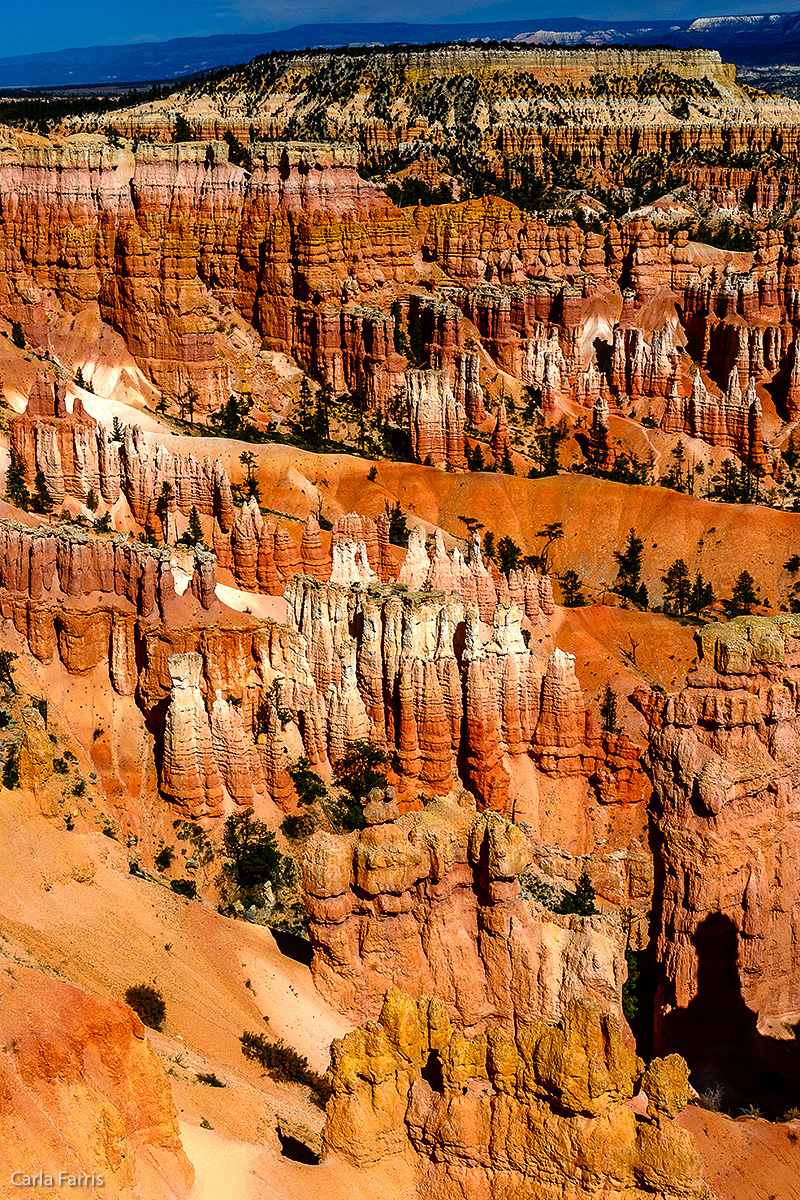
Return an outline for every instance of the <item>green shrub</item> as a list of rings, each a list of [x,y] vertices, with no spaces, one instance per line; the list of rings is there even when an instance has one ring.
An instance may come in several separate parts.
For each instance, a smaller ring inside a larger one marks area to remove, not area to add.
[[[721,1087],[712,1087],[701,1093],[695,1098],[691,1100],[694,1105],[708,1111],[717,1112],[724,1111],[724,1096]]]
[[[175,893],[190,899],[195,899],[197,894],[195,881],[185,878],[184,879],[172,880],[170,884],[171,890]]]
[[[220,1080],[214,1072],[208,1073],[198,1072],[196,1077],[198,1082],[205,1084],[212,1087],[221,1088],[226,1086],[224,1081]]]
[[[164,846],[155,857],[154,862],[158,870],[163,872],[169,869],[172,863],[174,856],[174,850],[172,846]]]
[[[0,683],[9,688],[13,692],[17,691],[12,672],[17,658],[17,653],[4,649],[0,651]]]
[[[585,917],[598,914],[598,910],[595,904],[595,891],[586,871],[584,871],[579,878],[574,893],[566,892],[563,897],[557,911],[563,914],[573,914]]]
[[[193,857],[202,865],[206,865],[213,859],[213,848],[207,834],[199,823],[191,821],[185,821],[178,819],[173,822],[173,828],[175,829],[178,840],[190,842],[193,848]]]
[[[525,899],[535,901],[552,912],[559,912],[562,897],[558,888],[545,882],[536,875],[530,873],[521,878],[522,894]]]
[[[638,952],[628,945],[625,951],[625,955],[627,967],[627,978],[622,989],[622,1007],[624,1016],[629,1023],[633,1022],[639,1013],[640,1001],[639,991],[641,984],[641,971]]]
[[[327,789],[323,780],[313,770],[307,757],[303,755],[287,768],[296,790],[299,804],[310,805],[317,801],[323,801],[327,795]]]
[[[7,790],[11,790],[19,786],[18,757],[19,747],[15,745],[10,745],[7,751],[2,770],[2,784]]]
[[[162,995],[156,988],[148,984],[142,984],[129,987],[124,994],[125,1001],[136,1013],[145,1025],[157,1030],[161,1030],[165,1017],[165,1005]]]
[[[244,1032],[240,1038],[243,1053],[246,1058],[257,1063],[274,1079],[279,1082],[296,1083],[309,1088],[312,1093],[312,1098],[320,1107],[324,1107],[331,1094],[330,1086],[325,1078],[311,1069],[306,1058],[280,1041],[271,1043],[263,1034]]]
[[[385,787],[388,759],[386,754],[381,748],[366,740],[361,739],[348,742],[343,758],[334,764],[334,782],[348,793],[355,800],[364,803],[370,791],[377,787]]]
[[[236,881],[240,887],[246,889],[259,886],[268,881],[276,881],[279,875],[282,859],[274,833],[249,811],[244,813],[233,813],[226,819],[222,842],[224,852],[232,861]]]
[[[315,823],[313,818],[307,814],[300,815],[287,815],[281,824],[281,830],[285,837],[290,840],[300,840],[309,837],[315,828]]]
[[[440,205],[452,203],[453,199],[452,189],[446,182],[442,182],[434,189],[425,181],[413,176],[407,176],[399,182],[391,181],[386,186],[386,193],[398,207],[413,207],[419,203],[423,206]]]

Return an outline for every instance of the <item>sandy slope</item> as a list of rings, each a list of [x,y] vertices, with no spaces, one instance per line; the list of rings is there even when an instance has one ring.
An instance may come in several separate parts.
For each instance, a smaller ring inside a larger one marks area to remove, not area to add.
[[[778,1124],[758,1119],[733,1119],[690,1105],[678,1118],[680,1124],[695,1135],[705,1165],[704,1178],[720,1200],[800,1200],[800,1123]]]
[[[126,849],[101,833],[68,832],[58,819],[43,817],[33,796],[18,789],[0,796],[0,929],[0,954],[18,961],[33,962],[94,994],[120,998],[131,983],[150,982],[162,992],[167,1007],[164,1032],[150,1034],[153,1046],[179,1082],[185,1083],[194,1096],[223,1105],[224,1121],[241,1137],[244,1132],[235,1113],[249,1114],[247,1132],[255,1143],[271,1134],[275,1120],[264,1115],[260,1123],[252,1119],[259,1105],[272,1112],[276,1104],[292,1119],[319,1126],[323,1115],[309,1104],[305,1088],[275,1085],[242,1056],[239,1038],[244,1030],[262,1031],[295,1047],[321,1072],[327,1067],[329,1043],[351,1026],[316,994],[306,967],[282,955],[268,929],[226,919],[204,905],[175,896],[167,887],[129,875]],[[214,1071],[229,1087],[212,1090],[197,1084],[196,1071]],[[52,804],[43,788],[38,804],[49,810]]]
[[[0,873],[6,884],[0,891],[0,919],[15,944],[92,993],[120,996],[129,984],[152,979],[162,991],[167,1005],[167,1034],[184,1040],[195,1052],[240,1068],[243,1062],[237,1037],[246,1028],[263,1028],[266,1016],[274,1033],[292,1043],[321,1070],[327,1065],[327,1046],[350,1026],[316,994],[307,968],[280,953],[269,929],[224,919],[200,903],[177,898],[167,887],[128,875],[128,857],[123,847],[101,834],[70,832],[28,809],[31,800],[18,790],[5,794],[0,817],[0,842],[4,849]]]

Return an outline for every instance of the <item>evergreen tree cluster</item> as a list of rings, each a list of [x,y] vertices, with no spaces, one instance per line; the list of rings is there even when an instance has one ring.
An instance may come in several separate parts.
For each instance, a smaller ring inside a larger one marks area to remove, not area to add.
[[[584,869],[577,882],[575,892],[565,892],[556,911],[563,914],[572,914],[584,917],[597,915],[599,911],[595,903],[596,895],[595,890],[589,878],[588,874]]]
[[[391,544],[407,548],[409,535],[406,517],[397,500],[392,507],[386,502],[385,509],[389,519],[389,540]]]
[[[665,612],[682,616],[687,613],[697,616],[705,608],[712,604],[715,598],[712,585],[706,583],[701,573],[697,572],[693,583],[687,565],[683,559],[676,559],[661,578],[664,585],[663,607]]]
[[[626,599],[642,608],[647,608],[649,601],[647,589],[641,578],[643,542],[631,527],[625,548],[621,551],[614,551],[614,557],[618,568],[615,584],[615,590]]]

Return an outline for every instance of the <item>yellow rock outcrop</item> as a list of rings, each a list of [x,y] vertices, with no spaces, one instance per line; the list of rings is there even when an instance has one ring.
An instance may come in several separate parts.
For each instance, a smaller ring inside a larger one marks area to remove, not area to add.
[[[391,1154],[416,1155],[419,1197],[437,1200],[509,1200],[535,1196],[537,1200],[672,1200],[711,1200],[702,1178],[702,1165],[693,1137],[673,1120],[688,1100],[688,1070],[676,1054],[648,1066],[624,1045],[619,1024],[592,1002],[573,1001],[558,1026],[538,1023],[517,1026],[516,1032],[493,1027],[471,1040],[456,1032],[439,1000],[414,1000],[395,988],[387,993],[379,1021],[367,1023],[333,1045],[330,1078],[333,1090],[323,1135],[326,1147],[365,1167]],[[628,1103],[642,1089],[648,1098],[647,1112],[643,1116]]]

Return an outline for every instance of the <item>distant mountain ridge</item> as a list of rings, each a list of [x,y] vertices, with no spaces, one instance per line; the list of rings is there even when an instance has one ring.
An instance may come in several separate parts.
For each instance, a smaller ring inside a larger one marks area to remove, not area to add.
[[[719,50],[737,64],[800,62],[800,12],[655,21],[593,21],[580,18],[491,22],[462,21],[445,24],[375,23],[316,23],[260,34],[181,38],[163,42],[88,47],[0,58],[0,88],[34,88],[176,79],[217,67],[240,63],[274,50],[300,50],[309,47],[334,47],[376,44],[420,44],[458,40],[509,39],[531,43],[566,42],[572,44],[667,44],[679,47],[700,46]]]

